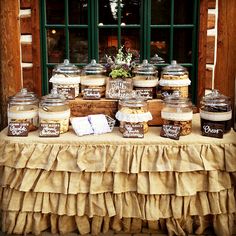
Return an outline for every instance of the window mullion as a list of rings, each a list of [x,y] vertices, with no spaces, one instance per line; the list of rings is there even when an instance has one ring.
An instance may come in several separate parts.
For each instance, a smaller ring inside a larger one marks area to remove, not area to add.
[[[118,32],[118,48],[122,47],[121,46],[121,5],[120,7],[121,1],[119,0],[118,3],[118,30],[117,28]]]
[[[69,21],[69,13],[68,0],[65,0],[65,37],[66,41],[65,44],[66,42],[65,48],[66,52],[65,50],[66,58],[69,59],[70,59],[69,41],[69,27],[68,29]]]
[[[174,38],[173,40],[174,36],[174,0],[171,0],[171,14],[170,29],[170,43],[169,47],[170,49],[169,53],[169,57],[170,63],[173,59],[173,54]]]

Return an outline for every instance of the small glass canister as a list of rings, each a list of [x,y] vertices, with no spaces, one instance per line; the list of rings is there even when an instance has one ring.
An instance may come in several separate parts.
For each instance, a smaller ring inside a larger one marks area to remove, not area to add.
[[[69,63],[69,59],[65,59],[63,64],[59,64],[53,69],[52,76],[49,81],[53,84],[53,88],[57,89],[59,93],[63,94],[67,99],[72,100],[79,96],[79,92],[80,76],[81,71],[76,65]]]
[[[163,120],[163,124],[172,125],[176,125],[181,127],[181,130],[180,135],[187,135],[191,133],[192,131],[192,122],[193,114],[192,105],[191,101],[187,98],[184,98],[180,96],[179,91],[175,91],[172,95],[168,96],[164,99],[164,105],[161,111],[161,117]]]
[[[177,65],[177,61],[173,60],[169,66],[164,67],[161,73],[161,78],[159,82],[160,88],[161,90],[161,94],[167,94],[167,92],[170,96],[176,90],[180,91],[180,96],[183,97],[188,97],[188,87],[191,83],[190,79],[189,78],[189,74],[186,68],[178,64]]]
[[[83,96],[85,89],[90,89],[98,91],[100,93],[101,97],[105,97],[106,83],[107,76],[105,75],[106,71],[105,67],[100,64],[96,63],[96,61],[97,60],[93,59],[90,64],[86,65],[83,70],[83,72],[81,78],[81,92]]]
[[[8,106],[8,124],[11,122],[16,122],[23,123],[28,122],[29,124],[29,131],[33,131],[37,129],[38,127],[38,105],[39,101],[37,97],[34,93],[30,92],[28,92],[26,88],[22,88],[20,92],[19,92],[15,95],[11,97],[9,97]]]
[[[56,88],[51,89],[51,93],[44,97],[42,99],[39,105],[39,122],[42,123],[59,123],[60,125],[60,133],[64,133],[68,131],[69,126],[70,110],[68,103],[63,95],[58,93]]]
[[[144,97],[148,99],[152,99],[155,98],[156,94],[156,88],[158,84],[158,76],[157,78],[158,72],[156,68],[156,67],[150,64],[149,64],[147,60],[143,60],[143,63],[136,67],[133,71],[133,72],[135,75],[133,78],[133,83],[134,89],[139,91]]]
[[[231,127],[232,111],[231,102],[230,98],[221,94],[220,94],[218,90],[212,90],[210,93],[202,97],[200,104],[200,109],[201,125],[201,129],[203,132],[203,126],[210,122],[210,123],[219,124],[224,126],[224,133],[230,131]]]
[[[148,133],[148,121],[153,119],[152,118],[152,114],[148,111],[148,106],[146,101],[142,99],[138,98],[128,98],[120,100],[119,99],[118,111],[116,114],[116,119],[120,121],[120,124],[119,129],[121,133],[123,133],[125,124],[143,124],[143,129],[144,133]]]

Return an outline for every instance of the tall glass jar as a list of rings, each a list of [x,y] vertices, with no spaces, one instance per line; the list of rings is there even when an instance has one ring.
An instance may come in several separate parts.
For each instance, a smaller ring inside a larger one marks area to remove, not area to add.
[[[164,99],[164,105],[161,111],[161,117],[163,120],[163,124],[174,125],[180,126],[181,130],[180,135],[187,135],[191,133],[192,131],[192,120],[193,114],[192,105],[191,101],[187,98],[180,97],[179,92],[180,91],[175,91],[172,95],[168,96]]]
[[[75,65],[70,63],[68,59],[65,59],[63,63],[58,65],[53,69],[52,76],[49,81],[53,84],[53,88],[57,89],[59,93],[63,94],[66,98],[72,100],[77,97],[79,96],[79,92],[80,76],[81,70]]]
[[[148,107],[147,102],[142,99],[136,98],[127,98],[125,99],[119,100],[118,111],[116,114],[116,119],[120,121],[120,125],[119,129],[121,133],[123,133],[125,124],[142,124],[144,133],[148,133],[148,120],[152,120],[152,116],[150,112],[148,111]]]
[[[51,89],[51,93],[44,97],[42,99],[39,105],[39,122],[42,123],[59,123],[60,125],[60,133],[64,133],[68,131],[69,126],[70,110],[68,103],[63,95],[58,93],[56,88]]]
[[[231,102],[230,98],[221,94],[220,94],[218,90],[212,90],[210,93],[202,97],[200,104],[200,109],[201,125],[201,129],[203,132],[203,126],[208,123],[221,124],[224,126],[224,133],[230,131],[231,127],[232,111]]]
[[[101,97],[105,97],[106,83],[107,76],[105,75],[106,71],[105,67],[100,64],[96,63],[96,61],[94,58],[89,64],[84,67],[81,79],[81,92],[83,96],[85,90],[88,89],[96,90],[100,93]]]
[[[171,95],[174,91],[178,90],[180,92],[180,96],[183,97],[188,97],[188,87],[191,83],[190,79],[189,78],[189,74],[186,68],[178,64],[176,60],[172,60],[171,65],[164,67],[161,73],[161,78],[159,82],[160,87],[161,91],[161,94],[167,94]]]
[[[37,97],[34,93],[30,92],[28,92],[26,88],[22,88],[20,92],[19,92],[15,95],[11,97],[9,97],[8,106],[8,124],[11,122],[16,122],[23,123],[28,122],[29,124],[29,131],[33,131],[37,129],[38,127],[38,103],[39,101]]]
[[[143,95],[145,97],[148,99],[151,99],[155,97],[156,95],[156,89],[158,82],[158,76],[157,78],[158,72],[156,68],[156,67],[150,64],[149,64],[147,60],[143,60],[142,64],[138,65],[133,71],[133,72],[135,75],[133,78],[133,83],[134,89],[140,91]]]

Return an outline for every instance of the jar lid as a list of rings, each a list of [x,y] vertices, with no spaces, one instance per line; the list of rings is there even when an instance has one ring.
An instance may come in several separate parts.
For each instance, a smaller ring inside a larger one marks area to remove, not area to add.
[[[84,72],[87,73],[95,74],[104,73],[106,72],[106,70],[103,65],[102,65],[98,63],[97,63],[95,59],[92,59],[91,62],[92,63],[90,63],[84,67]]]
[[[75,65],[71,63],[70,63],[68,59],[65,59],[63,63],[59,64],[53,69],[53,73],[71,74],[76,74],[81,72],[81,70]]]
[[[11,104],[20,105],[25,104],[27,104],[25,105],[30,104],[38,102],[38,99],[36,94],[32,92],[28,92],[27,88],[23,88],[19,91],[21,92],[16,93],[16,95],[9,97],[9,103]]]
[[[187,73],[188,73],[187,69],[184,67],[178,64],[176,60],[172,60],[170,65],[163,67],[162,73],[165,74],[172,74],[181,75]]]
[[[174,91],[171,95],[168,95],[164,98],[164,102],[169,105],[179,107],[187,107],[192,106],[192,103],[189,98],[183,97],[181,97],[180,91],[176,91],[178,90]]]
[[[209,105],[212,104],[230,104],[230,98],[220,93],[217,89],[213,89],[211,92],[206,95],[202,97],[202,102],[204,102],[204,103]]]
[[[160,64],[165,63],[164,59],[161,57],[159,57],[156,53],[150,60],[151,63],[154,64]]]
[[[50,93],[50,94],[47,95],[43,97],[42,98],[40,105],[44,108],[46,109],[47,107],[54,106],[62,106],[67,104],[67,102],[65,96],[61,94],[59,94],[56,88],[53,88]]]
[[[157,70],[155,66],[151,64],[148,63],[148,60],[144,59],[146,60],[143,60],[142,64],[141,64],[136,67],[135,68],[133,72],[135,73],[142,74],[150,74],[152,75],[157,73]]]

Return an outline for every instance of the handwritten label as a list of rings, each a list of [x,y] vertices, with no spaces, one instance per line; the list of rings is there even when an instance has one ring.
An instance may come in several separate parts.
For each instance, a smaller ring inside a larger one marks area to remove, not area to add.
[[[204,123],[202,126],[202,135],[205,136],[219,138],[223,138],[224,130],[224,125],[222,124],[217,124],[209,122],[210,123]]]
[[[147,99],[153,99],[153,88],[137,88],[136,86],[135,91],[136,89],[139,93],[139,95]]]
[[[57,88],[58,93],[63,94],[66,98],[66,99],[70,100],[74,100],[75,98],[75,88]]]
[[[100,88],[85,88],[83,91],[83,99],[92,100],[99,100],[101,97]]]
[[[123,137],[126,138],[143,138],[144,136],[143,124],[125,124],[124,127]]]
[[[39,131],[39,137],[58,137],[60,134],[60,123],[40,123],[39,129],[40,133]]]
[[[181,127],[176,125],[163,125],[161,130],[160,135],[162,137],[171,138],[169,139],[179,140],[181,129]]]
[[[22,121],[22,123],[16,122],[10,122],[8,126],[8,136],[28,136],[29,128],[29,123],[27,122],[23,123]]]

